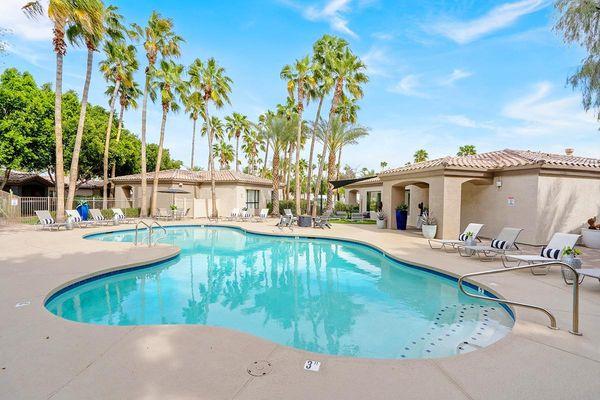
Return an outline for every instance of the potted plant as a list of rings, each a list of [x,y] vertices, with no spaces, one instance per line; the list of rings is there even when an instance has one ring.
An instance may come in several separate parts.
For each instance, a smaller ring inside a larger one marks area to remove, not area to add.
[[[408,205],[405,203],[400,203],[396,208],[396,225],[398,230],[406,230],[407,223],[408,209]]]
[[[596,224],[597,219],[598,218],[594,217],[587,220],[588,226],[587,228],[582,228],[582,239],[583,245],[587,247],[596,249],[600,249],[600,224]]]
[[[582,260],[576,257],[581,254],[581,250],[567,246],[563,249],[562,254],[561,261],[575,269],[580,269],[582,265]],[[567,284],[573,283],[574,278],[573,273],[569,268],[562,267],[561,270],[563,278]]]
[[[376,213],[376,224],[377,228],[381,229],[385,229],[386,227],[386,217],[384,212],[380,211]]]
[[[436,220],[429,211],[423,213],[422,217],[422,233],[424,237],[428,239],[432,239],[435,237],[437,230],[437,224]]]
[[[89,206],[86,200],[79,200],[77,203],[76,211],[77,210],[81,216],[82,220],[84,221],[88,220]]]
[[[466,235],[467,239],[465,240],[465,244],[468,246],[472,246],[476,245],[476,240],[474,236],[473,232],[466,232]]]

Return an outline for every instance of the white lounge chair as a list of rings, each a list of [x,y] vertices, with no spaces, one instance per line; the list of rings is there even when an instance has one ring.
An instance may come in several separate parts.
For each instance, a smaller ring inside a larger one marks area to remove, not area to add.
[[[167,220],[172,218],[173,214],[168,211],[167,208],[158,208],[156,213],[154,217],[156,219],[160,219]]]
[[[509,251],[519,250],[515,243],[522,230],[523,229],[517,228],[504,227],[496,238],[492,239],[489,245],[476,245],[472,246],[462,245],[457,245],[456,247],[460,255],[464,257],[469,257],[475,254],[483,260],[492,260],[498,255],[506,254]]]
[[[240,213],[239,208],[233,208],[229,216],[227,217],[226,218],[227,221],[237,221],[240,217]]]
[[[318,228],[325,229],[325,227],[329,228],[329,229],[333,228],[329,222],[330,217],[331,219],[332,212],[330,211],[325,211],[321,216],[317,216],[314,220],[313,225],[314,228]]]
[[[565,248],[566,247],[574,248],[580,235],[576,234],[560,233],[555,233],[547,245],[542,250],[540,254],[503,255],[502,260],[504,267],[508,267],[507,262],[513,261],[517,262],[517,267],[523,263],[534,265],[561,259]],[[546,275],[550,267],[536,268],[537,271],[543,271],[541,272],[535,272],[533,266],[531,269],[532,274],[537,275]]]
[[[578,275],[581,276],[582,281],[585,277],[589,277],[598,279],[600,283],[600,268],[587,268],[585,269],[581,269],[577,270]]]
[[[248,221],[251,219],[252,215],[250,211],[248,210],[243,210],[240,215],[241,222],[242,221]]]
[[[83,219],[77,210],[65,210],[67,216],[72,224],[80,228],[82,228],[89,227],[94,225],[94,221],[87,220],[83,220]]]
[[[123,209],[117,208],[112,208],[112,210],[116,218],[119,222],[120,223],[124,223],[128,224],[133,223],[135,223],[139,220],[136,218],[132,218],[126,217],[126,216],[122,210]]]
[[[259,215],[255,217],[254,216],[254,221],[257,222],[263,222],[267,220],[268,216],[268,209],[264,208],[266,209],[261,209]]]
[[[98,225],[109,225],[114,224],[116,223],[112,220],[107,219],[104,217],[99,209],[89,209],[89,212],[91,216],[93,221]]]
[[[475,223],[470,223],[465,229],[462,234],[458,235],[458,239],[429,239],[428,242],[432,249],[443,249],[448,252],[446,245],[456,250],[456,246],[460,245],[464,245],[468,238],[468,233],[472,233],[472,239],[479,240],[478,236],[480,232],[484,225]],[[431,243],[437,243],[441,247],[434,247]]]
[[[291,225],[292,225],[298,222],[296,221],[298,220],[296,216],[294,216],[291,210],[292,209],[284,209],[284,213],[286,217],[290,218],[291,222],[290,220]]]
[[[55,222],[49,211],[45,210],[40,210],[35,212],[38,219],[38,224],[42,230],[46,229],[50,230],[54,229],[58,230],[62,227],[66,228],[67,224],[65,223],[59,223]]]

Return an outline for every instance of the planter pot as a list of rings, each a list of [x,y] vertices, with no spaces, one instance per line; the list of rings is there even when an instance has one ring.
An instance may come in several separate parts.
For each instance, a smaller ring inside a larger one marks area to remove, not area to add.
[[[468,246],[473,246],[477,245],[477,240],[473,238],[472,238],[465,240],[465,244]]]
[[[424,237],[428,239],[432,239],[435,237],[437,230],[437,225],[424,225],[426,224],[422,225],[422,233]]]
[[[580,269],[582,265],[582,260],[578,258],[571,256],[564,256],[561,261],[569,265],[575,269]],[[564,281],[568,284],[572,284],[575,278],[573,273],[569,268],[561,267],[561,271]]]
[[[582,228],[582,240],[583,244],[587,247],[596,249],[600,249],[600,230],[595,230],[584,228]]]
[[[385,229],[387,227],[386,220],[384,219],[382,220],[378,219],[377,218],[376,223],[377,228],[381,229]]]
[[[301,227],[310,227],[312,224],[312,217],[308,215],[300,215],[298,219],[298,226]]]
[[[398,230],[406,230],[408,212],[406,211],[396,210],[396,226]]]
[[[82,218],[82,220],[86,221],[88,219],[89,205],[85,204],[84,205],[80,205],[76,207],[77,212],[78,211]]]

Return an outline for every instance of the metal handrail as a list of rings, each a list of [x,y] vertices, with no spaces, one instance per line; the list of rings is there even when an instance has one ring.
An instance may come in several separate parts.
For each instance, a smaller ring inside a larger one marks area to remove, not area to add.
[[[162,229],[164,234],[167,235],[167,231],[166,231],[165,227],[155,220],[153,220],[150,225],[150,232],[149,243],[149,247],[152,246],[151,238],[154,231],[154,225],[155,225],[161,229]]]
[[[545,263],[533,264],[507,268],[491,270],[466,274],[460,277],[458,281],[458,285],[461,291],[466,295],[473,298],[524,307],[534,309],[544,313],[550,318],[550,329],[557,329],[556,319],[552,313],[543,307],[524,303],[473,294],[466,291],[463,285],[463,281],[468,278],[476,276],[488,275],[525,269],[535,267],[550,267],[558,265],[568,268],[574,273],[573,292],[572,328],[569,332],[578,336],[583,335],[579,330],[579,275],[576,269],[566,263],[559,261],[555,261]]]
[[[138,235],[139,225],[142,224],[146,226],[148,230],[149,233],[148,238],[148,243],[149,247],[151,245],[151,241],[152,231],[151,226],[142,220],[141,220],[137,222],[135,228],[135,238],[134,245],[137,246],[138,244]]]

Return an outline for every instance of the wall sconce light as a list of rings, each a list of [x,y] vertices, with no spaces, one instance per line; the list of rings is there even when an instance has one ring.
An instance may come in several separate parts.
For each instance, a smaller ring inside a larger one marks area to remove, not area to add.
[[[496,186],[497,188],[501,188],[502,186],[502,181],[500,177],[498,177],[496,181]]]

